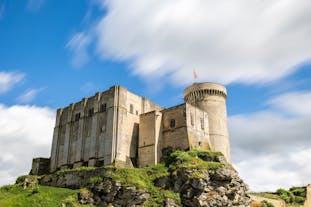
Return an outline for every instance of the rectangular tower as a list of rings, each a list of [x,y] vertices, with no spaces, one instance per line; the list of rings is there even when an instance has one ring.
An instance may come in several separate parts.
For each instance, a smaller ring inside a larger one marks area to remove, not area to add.
[[[71,104],[67,107],[57,110],[56,124],[54,130],[51,156],[50,173],[59,169],[84,166],[97,166],[106,165],[114,163],[119,166],[132,166],[136,164],[137,155],[139,115],[152,110],[160,110],[163,108],[148,100],[137,95],[120,86],[114,86],[106,91],[97,93],[91,97],[83,99],[79,102]]]

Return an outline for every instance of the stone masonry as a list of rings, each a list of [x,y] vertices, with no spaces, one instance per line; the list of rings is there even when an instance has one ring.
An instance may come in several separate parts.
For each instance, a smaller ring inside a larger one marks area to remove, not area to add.
[[[120,167],[130,167],[137,166],[142,167],[157,164],[160,160],[165,149],[180,149],[184,150],[193,149],[208,149],[222,152],[230,163],[230,147],[227,123],[226,100],[226,90],[224,86],[213,83],[195,83],[184,90],[184,97],[185,103],[169,108],[165,108],[153,103],[148,99],[137,95],[120,86],[113,86],[109,90],[97,93],[89,98],[85,98],[78,102],[57,110],[56,122],[54,130],[50,161],[49,172],[54,172],[60,169],[73,168],[84,166],[100,166],[113,164]],[[37,162],[33,165],[37,168],[31,171],[37,173],[41,162]]]

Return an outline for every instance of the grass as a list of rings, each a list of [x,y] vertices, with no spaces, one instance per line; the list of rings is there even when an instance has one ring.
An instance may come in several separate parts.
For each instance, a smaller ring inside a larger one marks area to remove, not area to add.
[[[121,182],[123,186],[134,186],[138,189],[140,189],[150,193],[151,197],[144,206],[150,207],[161,206],[166,199],[169,198],[173,199],[180,204],[179,194],[175,193],[172,191],[167,190],[156,187],[153,182],[155,179],[169,175],[168,169],[163,164],[159,164],[151,167],[139,168],[116,168],[112,171],[110,171],[104,176],[112,178]],[[96,178],[91,180],[97,180]]]
[[[59,175],[63,174],[67,172],[71,172],[84,171],[89,171],[97,169],[94,167],[89,167],[81,166],[83,167],[69,169],[65,169],[57,171],[56,174]]]
[[[205,151],[193,150],[191,151],[176,151],[171,154],[167,159],[165,162],[166,168],[167,166],[170,172],[174,171],[177,169],[182,169],[186,168],[188,169],[207,170],[212,170],[224,167],[224,164],[219,162],[215,162],[217,156],[223,155],[221,153],[217,152]],[[206,160],[212,160],[210,161],[204,161]]]
[[[38,193],[33,193],[33,189],[24,189],[20,183],[15,185],[7,185],[0,188],[0,207],[60,207],[63,205],[67,207],[92,207],[89,205],[82,205],[78,203],[77,198],[77,194],[80,190],[72,190],[63,188],[59,188],[44,186],[39,186]]]
[[[170,178],[171,175],[176,175],[177,171],[185,168],[194,170],[191,178],[204,178],[206,171],[224,167],[224,164],[216,161],[218,156],[222,155],[221,153],[208,151],[193,150],[188,152],[180,151],[174,151],[164,162],[154,166],[142,168],[116,168],[112,166],[104,166],[108,170],[105,174],[90,178],[90,184],[97,184],[102,182],[104,177],[109,177],[122,183],[123,186],[135,186],[137,189],[147,191],[151,196],[144,206],[151,207],[161,206],[167,198],[174,199],[176,203],[180,205],[180,198],[179,194],[172,191],[160,188],[154,185],[154,180],[165,177]],[[25,177],[21,176],[16,185],[6,186],[0,188],[0,207],[5,207],[9,206],[16,207],[49,207],[60,206],[64,203],[66,207],[86,207],[89,205],[82,205],[77,202],[77,194],[80,190],[74,190],[59,188],[40,186],[34,192],[32,188],[24,190],[22,185]],[[80,168],[61,170],[55,173],[58,175],[69,172],[82,171],[88,171],[96,169],[92,167],[82,167]]]
[[[277,195],[272,193],[264,192],[262,193],[251,193],[251,194],[261,197],[270,199],[281,200],[280,196]]]

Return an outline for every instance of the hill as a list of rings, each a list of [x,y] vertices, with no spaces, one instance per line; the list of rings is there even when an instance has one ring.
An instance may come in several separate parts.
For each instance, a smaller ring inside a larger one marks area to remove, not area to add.
[[[18,179],[15,185],[2,187],[0,191],[0,206],[67,206],[102,206],[164,206],[168,207],[187,206],[191,207],[200,206],[212,207],[235,206],[247,206],[250,200],[246,193],[247,187],[239,177],[237,173],[225,160],[222,154],[217,152],[203,151],[194,150],[189,152],[176,151],[167,156],[162,163],[155,166],[143,168],[116,168],[112,166],[107,166],[99,168],[82,168],[59,171],[56,173],[39,177],[31,176],[23,176]],[[66,189],[59,187],[66,187]]]

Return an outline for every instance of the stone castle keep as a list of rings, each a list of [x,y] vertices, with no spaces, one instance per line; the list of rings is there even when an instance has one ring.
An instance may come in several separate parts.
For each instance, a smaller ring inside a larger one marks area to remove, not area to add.
[[[195,83],[184,90],[184,103],[170,108],[164,108],[153,103],[149,100],[135,94],[120,86],[113,86],[109,90],[97,93],[89,98],[85,98],[78,102],[57,110],[57,114],[50,159],[38,158],[33,159],[32,174],[39,174],[48,172],[54,172],[60,169],[73,168],[84,166],[99,166],[112,164],[122,167],[143,167],[157,164],[160,160],[163,153],[169,149],[197,149],[221,151],[230,163],[230,147],[227,123],[226,100],[227,93],[224,86],[213,83]]]

